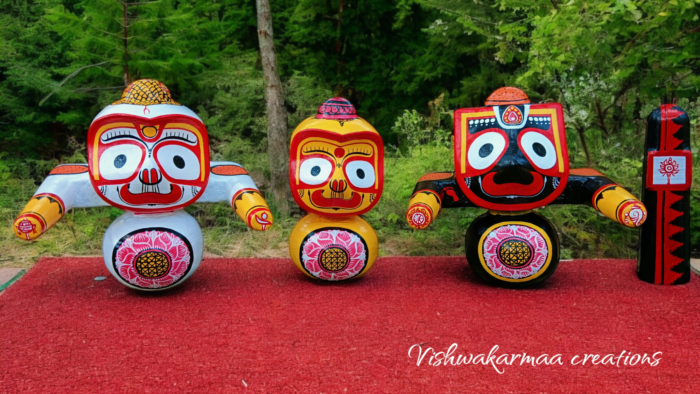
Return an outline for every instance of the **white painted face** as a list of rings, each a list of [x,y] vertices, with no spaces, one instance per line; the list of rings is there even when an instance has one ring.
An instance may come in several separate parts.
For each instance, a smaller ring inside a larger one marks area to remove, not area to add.
[[[209,172],[209,153],[206,129],[198,119],[176,114],[151,118],[120,114],[115,114],[100,118],[93,123],[89,132],[89,166],[93,185],[100,196],[111,205],[127,210],[142,213],[171,211],[194,203],[207,183]]]

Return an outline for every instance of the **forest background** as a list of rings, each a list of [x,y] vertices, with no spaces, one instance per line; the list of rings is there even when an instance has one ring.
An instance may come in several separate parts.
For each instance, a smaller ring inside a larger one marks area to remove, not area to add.
[[[417,179],[427,172],[452,169],[452,112],[458,108],[483,105],[486,96],[501,86],[516,86],[527,92],[533,102],[561,102],[565,108],[568,145],[572,168],[591,165],[640,196],[645,119],[661,103],[676,103],[686,110],[692,119],[693,185],[691,202],[694,254],[700,249],[700,98],[700,0],[570,0],[272,0],[271,9],[275,45],[288,115],[288,132],[317,109],[326,98],[344,96],[382,133],[387,151],[385,189],[380,203],[364,217],[378,231],[382,255],[462,255],[465,229],[483,209],[444,210],[428,230],[412,231],[404,219],[407,203]],[[198,112],[210,132],[212,160],[232,160],[245,165],[265,194],[269,188],[270,171],[268,157],[263,76],[259,51],[255,2],[248,0],[0,0],[0,246],[0,266],[29,266],[41,255],[100,255],[103,232],[122,211],[115,208],[75,209],[36,242],[21,242],[12,235],[12,222],[50,170],[59,163],[85,162],[86,132],[94,115],[121,96],[127,68],[131,79],[154,78],[168,85],[176,100]],[[302,212],[292,203],[292,216],[281,217],[273,204],[276,223],[267,233],[250,232],[227,204],[199,204],[186,208],[203,226],[207,254],[225,256],[287,256],[287,238]],[[583,206],[560,206],[541,209],[560,232],[563,258],[635,257],[639,235]]]

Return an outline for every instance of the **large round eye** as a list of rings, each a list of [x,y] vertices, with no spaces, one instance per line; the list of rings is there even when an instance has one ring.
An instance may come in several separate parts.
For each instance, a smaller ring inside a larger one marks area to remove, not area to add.
[[[141,161],[143,153],[141,148],[132,144],[121,144],[105,149],[102,153],[99,159],[99,171],[101,176],[107,180],[117,180],[129,178],[130,176],[134,175]]]
[[[540,133],[536,132],[527,132],[521,136],[520,143],[523,150],[534,165],[544,170],[552,168],[557,163],[557,157],[555,149],[553,145],[549,139]]]
[[[328,160],[320,158],[309,158],[302,162],[300,169],[300,180],[309,185],[317,185],[326,181],[332,173],[333,165]]]
[[[478,136],[470,145],[467,156],[469,164],[476,170],[481,170],[489,167],[499,158],[506,145],[505,139],[500,133],[494,132],[487,132]]]
[[[366,188],[373,187],[375,183],[375,170],[371,163],[364,161],[356,160],[348,163],[345,168],[346,175],[350,183],[357,188]]]
[[[159,148],[156,155],[159,163],[165,174],[172,178],[180,180],[194,180],[200,177],[200,162],[197,156],[190,150],[178,145],[166,145]]]

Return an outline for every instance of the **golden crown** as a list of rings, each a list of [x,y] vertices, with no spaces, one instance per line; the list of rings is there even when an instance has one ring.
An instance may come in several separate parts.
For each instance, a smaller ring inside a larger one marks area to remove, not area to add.
[[[162,83],[156,80],[150,79],[143,79],[134,82],[125,88],[120,100],[114,102],[112,105],[123,104],[142,105],[146,106],[151,105],[161,104],[182,105],[175,101],[174,101],[168,88]]]

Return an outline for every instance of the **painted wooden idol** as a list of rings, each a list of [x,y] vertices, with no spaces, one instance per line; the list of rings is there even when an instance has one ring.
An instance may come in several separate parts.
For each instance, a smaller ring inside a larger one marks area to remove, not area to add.
[[[321,280],[336,281],[359,277],[367,272],[375,262],[378,252],[378,239],[372,227],[359,216],[367,212],[376,205],[382,193],[384,172],[383,163],[383,140],[371,124],[358,116],[352,104],[343,98],[333,98],[326,101],[319,109],[318,114],[303,121],[292,133],[290,151],[290,183],[293,195],[298,205],[309,213],[298,222],[291,233],[289,246],[292,260],[307,275]]]
[[[35,239],[49,229],[71,208],[111,205],[126,211],[108,229],[103,240],[103,255],[106,266],[115,278],[128,287],[144,290],[162,290],[178,285],[194,273],[201,261],[203,252],[202,232],[196,220],[182,209],[196,201],[203,202],[229,201],[238,216],[254,230],[265,230],[271,226],[273,218],[267,205],[250,176],[239,164],[228,162],[210,162],[207,130],[199,117],[191,110],[173,100],[168,89],[158,81],[145,79],[134,82],[125,89],[121,99],[108,106],[95,117],[88,131],[88,164],[60,165],[50,173],[14,223],[15,235],[24,240]]]
[[[649,219],[641,228],[640,246],[637,271],[640,279],[650,283],[671,285],[687,283],[690,279],[690,191],[692,176],[692,157],[690,149],[690,122],[686,113],[679,107],[672,105],[663,105],[651,113],[647,119],[646,148],[647,155],[644,160],[643,201],[649,208]]]
[[[497,90],[488,97],[484,107],[456,110],[454,116],[454,172],[431,173],[424,176],[418,181],[410,200],[407,216],[408,224],[415,229],[424,229],[433,221],[442,208],[473,207],[485,208],[489,211],[475,219],[466,232],[466,255],[469,265],[481,278],[490,283],[506,287],[520,288],[546,280],[555,270],[559,261],[559,239],[556,231],[547,219],[532,210],[551,204],[587,204],[612,220],[629,227],[638,227],[645,221],[647,212],[643,204],[623,188],[593,169],[569,169],[563,111],[560,103],[531,104],[526,94],[519,89],[508,87]]]

